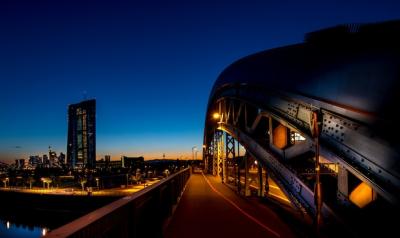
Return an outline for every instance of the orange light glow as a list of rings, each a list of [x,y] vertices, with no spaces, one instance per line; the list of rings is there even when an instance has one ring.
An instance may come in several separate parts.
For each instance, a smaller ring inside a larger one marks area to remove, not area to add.
[[[357,186],[351,193],[349,197],[351,202],[352,202],[359,207],[362,208],[364,207],[376,199],[376,195],[371,187],[366,184],[366,183],[363,182]]]
[[[220,118],[220,114],[216,112],[213,114],[213,119],[219,119]]]
[[[273,131],[273,143],[277,148],[282,149],[286,147],[287,145],[287,129],[285,126],[281,125],[278,125]]]

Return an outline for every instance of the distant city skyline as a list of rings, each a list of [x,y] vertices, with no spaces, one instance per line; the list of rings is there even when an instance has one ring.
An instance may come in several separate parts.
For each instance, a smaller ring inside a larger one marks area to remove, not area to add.
[[[250,54],[276,47],[302,42],[305,33],[340,24],[376,22],[400,18],[400,3],[395,1],[287,1],[283,2],[259,1],[220,1],[216,2],[158,1],[95,2],[77,1],[10,1],[0,3],[0,80],[1,84],[0,103],[0,161],[12,163],[14,159],[46,154],[49,145],[57,152],[67,153],[67,106],[87,98],[95,98],[97,102],[97,160],[109,153],[114,161],[122,156],[143,156],[147,159],[161,158],[165,152],[166,158],[192,158],[192,146],[202,147],[204,120],[208,97],[214,82],[223,69],[238,59]],[[197,156],[201,159],[201,148]]]
[[[165,153],[152,152],[148,152],[143,150],[137,149],[137,150],[108,153],[106,152],[101,154],[97,153],[96,160],[100,160],[105,158],[105,156],[110,155],[112,161],[121,160],[121,157],[125,156],[132,157],[138,157],[142,156],[145,160],[164,159],[163,157],[165,154],[165,159],[176,159],[191,160],[193,156],[191,151],[187,152],[181,150],[177,151],[165,150]],[[27,152],[4,153],[0,154],[1,158],[0,162],[4,162],[10,164],[15,163],[15,159],[23,159],[28,160],[30,156],[38,156],[42,157],[44,155],[48,155],[48,151],[43,150],[38,152],[31,153]],[[66,150],[57,150],[55,148],[53,152],[66,154]],[[202,159],[202,152],[198,151],[197,155],[197,159]]]

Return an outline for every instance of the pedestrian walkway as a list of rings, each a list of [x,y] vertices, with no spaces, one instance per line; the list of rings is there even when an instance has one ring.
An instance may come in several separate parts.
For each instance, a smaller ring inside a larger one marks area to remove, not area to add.
[[[285,224],[275,212],[266,206],[261,206],[239,196],[229,188],[220,182],[214,177],[201,174],[193,174],[190,179],[187,187],[174,214],[167,227],[165,233],[165,238],[195,238],[199,237],[204,238],[241,237],[245,238],[250,237],[254,238],[259,237],[296,237],[291,231],[289,225]]]

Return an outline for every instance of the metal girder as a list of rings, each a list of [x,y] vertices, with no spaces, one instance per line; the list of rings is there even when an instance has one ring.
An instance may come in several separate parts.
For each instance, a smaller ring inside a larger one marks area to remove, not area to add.
[[[244,106],[244,103],[240,103],[239,108],[236,114],[235,115],[233,125],[237,125],[237,124],[242,113],[242,110]]]
[[[227,134],[226,135],[226,156],[227,160],[229,158],[235,158],[235,141],[233,137],[231,135]]]
[[[216,140],[216,134],[214,131],[213,138],[213,149],[212,166],[212,175],[216,176],[218,171],[218,157],[217,159],[218,155],[217,151],[218,149],[218,144]]]
[[[248,132],[253,133],[257,127],[263,117],[268,117],[268,116],[262,113],[259,113],[256,118],[252,124],[253,125],[249,128]]]
[[[321,146],[321,155],[326,158],[333,162],[339,163],[342,166],[352,174],[360,180],[364,182],[374,189],[374,191],[375,191],[383,197],[394,204],[398,204],[398,194],[392,194],[387,192],[384,187],[382,187],[369,177],[365,174],[359,172],[360,168],[355,167],[357,166],[356,164],[347,162],[344,158],[340,157],[331,151],[331,149],[324,146]]]
[[[224,175],[224,160],[225,162],[224,154],[224,150],[223,133],[221,130],[220,134],[217,134],[218,145],[217,152],[218,170],[218,176],[220,176],[223,181]]]
[[[313,128],[312,121],[312,114],[317,108],[302,104],[294,101],[279,97],[271,97],[269,101],[268,105],[272,110],[276,111],[278,115],[282,116],[290,122],[296,125],[296,127],[301,128],[303,132],[311,133],[311,128]]]
[[[367,127],[357,122],[333,112],[308,104],[315,101],[315,105],[321,106],[332,107],[328,104],[314,100],[308,100],[304,97],[300,97],[305,101],[296,101],[286,96],[279,96],[276,95],[268,97],[267,106],[263,112],[259,113],[251,127],[255,129],[261,117],[272,117],[284,126],[304,133],[304,137],[308,140],[312,140],[311,135],[312,122],[308,121],[313,110],[318,110],[322,112],[321,147],[323,151],[322,155],[329,150],[330,158],[348,168],[350,172],[364,182],[368,184],[383,197],[394,204],[400,205],[400,174],[393,173],[393,169],[399,166],[396,159],[400,156],[384,142],[372,136]],[[247,101],[242,101],[241,106]],[[239,98],[232,98],[241,101]],[[252,130],[248,130],[249,134]]]
[[[400,204],[400,179],[398,174],[394,174],[388,170],[396,166],[396,155],[394,151],[378,141],[366,135],[367,129],[361,125],[327,111],[323,110],[323,128],[320,140],[324,140],[326,148],[333,151],[340,163],[348,167],[353,167],[349,170],[355,175],[362,178],[363,181],[368,183],[382,196],[394,204]]]
[[[202,158],[203,156],[204,165],[204,169],[205,173],[208,173],[208,161],[209,163],[208,159],[209,161],[208,156],[208,150],[203,148],[203,154]]]
[[[314,194],[296,175],[283,165],[280,161],[267,151],[248,135],[237,128],[231,125],[221,123],[218,128],[230,134],[239,140],[249,153],[250,153],[256,158],[263,162],[269,169],[273,173],[269,174],[277,179],[276,180],[281,186],[295,206],[296,206],[301,210],[309,213],[315,215],[316,209],[314,201]],[[325,204],[322,205],[322,213],[325,218],[335,217],[333,211]]]
[[[211,139],[207,148],[208,152],[207,153],[207,163],[208,167],[207,168],[207,172],[212,174],[214,170],[214,134],[212,139]]]
[[[224,177],[224,181],[226,181],[227,177],[226,169],[227,163],[228,160],[233,161],[235,157],[235,141],[233,137],[227,133],[225,133],[225,147],[226,145],[225,151],[224,166],[223,164],[224,172],[223,170]]]
[[[386,158],[385,162],[390,165],[391,159],[395,157],[394,153],[384,145],[370,138],[365,138],[369,131],[361,125],[341,116],[329,111],[300,103],[294,102],[287,98],[282,98],[269,100],[271,106],[263,111],[259,110],[255,118],[250,118],[254,121],[249,121],[251,128],[247,126],[247,113],[246,101],[241,101],[236,99],[230,98],[228,102],[233,103],[237,100],[240,106],[236,115],[232,115],[233,117],[232,124],[227,120],[222,120],[218,123],[221,128],[238,139],[243,140],[240,136],[235,136],[232,131],[244,130],[240,134],[253,132],[263,117],[267,117],[272,118],[292,130],[303,132],[309,144],[302,149],[313,146],[312,131],[313,125],[313,110],[319,110],[321,118],[321,155],[332,161],[340,164],[362,181],[367,183],[379,194],[392,203],[398,204],[398,190],[400,183],[397,177],[381,166],[382,161],[376,162],[382,157]],[[315,214],[314,192],[309,189],[297,176],[286,168],[275,158],[264,149],[249,135],[245,141],[248,141],[247,145],[243,144],[250,153],[257,158],[263,158],[272,172],[271,176],[276,178],[294,204],[301,209],[306,210],[311,214]],[[322,209],[323,217],[334,216],[334,213],[324,204]],[[228,119],[228,115],[231,109],[220,110],[224,118]],[[244,129],[238,122],[241,116],[245,123]],[[222,105],[226,105],[226,99]],[[229,132],[228,127],[232,127]],[[255,148],[250,148],[255,144]],[[227,147],[227,157],[229,152]],[[379,155],[375,153],[381,151]]]
[[[232,118],[234,118],[234,105],[232,101],[230,100],[231,101],[227,102],[229,104],[226,115],[226,123],[229,123],[230,120],[234,121],[233,120]]]
[[[217,130],[214,132],[213,143],[213,173],[211,173],[215,176],[220,175],[222,172],[222,168],[223,144],[222,140],[223,132],[219,130]]]
[[[351,164],[353,174],[371,185],[380,195],[384,197],[392,203],[396,204],[400,204],[400,174],[393,173],[397,170],[393,170],[398,164],[396,159],[400,156],[384,142],[373,136],[367,127],[358,122],[322,108],[318,108],[322,113],[321,145],[334,152],[336,156],[340,158],[338,162],[344,165]],[[305,103],[298,103],[290,99],[280,98],[272,101],[272,107],[281,113],[287,119],[289,118],[292,124],[300,130],[307,128],[304,121],[298,118],[306,118],[305,116],[299,117],[299,111],[305,111],[315,109],[315,106],[305,106]],[[321,102],[320,105],[324,106]]]

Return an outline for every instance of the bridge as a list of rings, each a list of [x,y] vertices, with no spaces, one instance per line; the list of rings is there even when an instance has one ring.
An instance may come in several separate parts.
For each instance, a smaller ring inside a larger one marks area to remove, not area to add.
[[[320,237],[355,236],[385,236],[396,230],[396,224],[393,218],[399,212],[400,188],[400,166],[397,118],[400,75],[400,21],[360,25],[344,25],[307,34],[304,43],[269,50],[242,58],[225,69],[218,78],[210,94],[205,121],[203,150],[204,174],[190,175],[189,168],[136,194],[118,201],[49,233],[49,237],[209,237],[293,237],[300,236],[293,224],[284,219],[281,213],[270,209],[268,205],[282,207],[301,220],[303,225],[313,227],[311,233]]]

